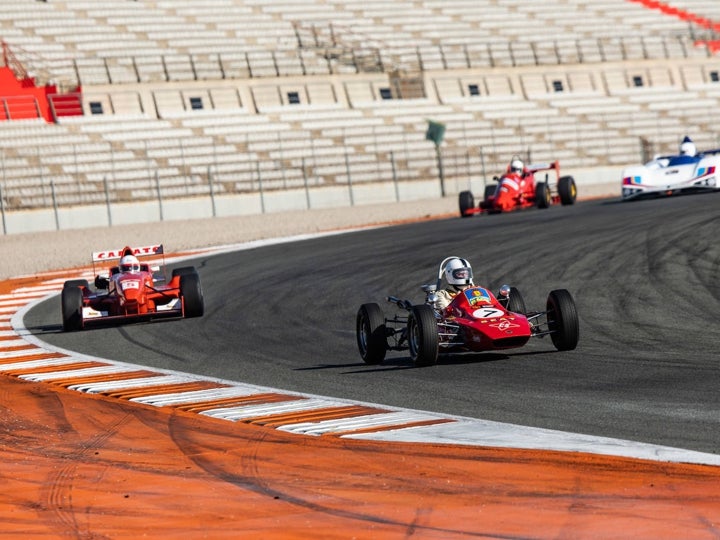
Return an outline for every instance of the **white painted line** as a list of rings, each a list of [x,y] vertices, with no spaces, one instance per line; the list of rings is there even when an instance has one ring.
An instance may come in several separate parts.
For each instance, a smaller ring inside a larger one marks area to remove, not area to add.
[[[45,354],[49,351],[34,346],[29,344],[27,348],[11,351],[4,351],[0,350],[0,359],[18,358],[41,354]],[[0,372],[6,367],[0,363]]]
[[[348,418],[330,420],[315,422],[306,422],[281,426],[279,430],[308,435],[318,435],[350,431],[356,431],[368,428],[396,425],[399,429],[404,425],[411,423],[438,420],[443,418],[439,416],[433,416],[407,411],[409,412],[395,412],[360,415]]]
[[[0,340],[0,350],[19,346],[23,346],[34,347],[34,346],[23,339],[19,338],[15,338],[17,339]]]
[[[720,465],[720,455],[631,441],[514,425],[477,419],[464,419],[455,422],[362,434],[352,434],[342,435],[343,438],[404,442],[413,442],[451,444],[464,444],[474,446],[480,446],[579,452],[672,462]]]
[[[204,411],[199,414],[233,421],[295,412],[310,411],[312,410],[337,406],[337,404],[321,398],[311,398],[279,402],[268,404],[251,405],[216,409]]]
[[[21,369],[30,369],[63,365],[68,364],[78,363],[78,359],[71,357],[64,357],[62,358],[57,358],[43,359],[30,361],[18,362],[7,364],[0,364],[0,372],[5,371],[11,371]],[[43,350],[38,352],[44,352]]]
[[[35,300],[36,298],[47,295],[49,291],[40,289],[42,290],[29,290],[22,293],[14,292],[0,295],[0,305],[19,304],[23,304],[27,301]]]
[[[106,366],[99,366],[47,373],[21,375],[20,378],[37,382],[48,381],[67,378],[78,378],[97,375],[120,373],[127,372],[127,368],[119,366],[110,365]]]
[[[16,289],[15,288],[15,292],[20,294],[35,293],[43,292],[46,293],[51,292],[58,291],[62,289],[61,284],[56,285],[42,285],[30,287],[24,287]]]
[[[198,381],[188,376],[183,377],[175,375],[159,375],[148,377],[131,379],[116,381],[112,381],[97,383],[88,383],[69,386],[67,388],[87,393],[97,393],[136,389],[155,386],[166,386],[166,385]],[[136,367],[141,370],[141,365]]]
[[[158,407],[174,405],[198,403],[227,398],[242,397],[259,394],[259,390],[238,386],[231,386],[222,388],[165,394],[161,394],[135,398],[130,400],[153,405]]]

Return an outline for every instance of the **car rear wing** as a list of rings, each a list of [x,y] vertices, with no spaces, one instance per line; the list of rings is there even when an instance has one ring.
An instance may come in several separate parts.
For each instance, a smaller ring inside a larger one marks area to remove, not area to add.
[[[155,244],[155,245],[136,247],[131,247],[127,246],[120,249],[112,249],[95,252],[92,253],[92,260],[94,263],[114,260],[119,259],[128,254],[131,254],[139,258],[140,257],[160,255],[164,255],[163,244]]]
[[[139,259],[144,258],[156,257],[160,256],[161,261],[152,266],[147,262],[148,270],[154,273],[159,272],[165,264],[164,255],[164,249],[162,244],[153,244],[153,245],[134,247],[126,246],[121,249],[110,249],[94,252],[92,254],[93,273],[95,274],[95,265],[100,264],[105,262],[109,263],[120,259],[124,256],[129,254],[133,255]]]
[[[555,161],[551,163],[541,163],[531,164],[527,166],[527,170],[531,173],[534,173],[539,171],[552,170],[556,170],[556,175],[559,179],[560,171],[559,161]]]

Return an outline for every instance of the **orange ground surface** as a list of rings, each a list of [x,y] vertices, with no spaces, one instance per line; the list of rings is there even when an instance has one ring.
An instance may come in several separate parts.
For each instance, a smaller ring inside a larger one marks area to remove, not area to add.
[[[39,538],[401,538],[719,538],[720,529],[720,467],[682,465],[564,453],[343,440],[338,438],[289,435],[267,427],[202,418],[193,413],[160,409],[0,376],[0,450],[2,454],[0,504],[1,536]]]
[[[47,538],[341,538],[588,538],[713,539],[720,537],[720,467],[664,463],[571,453],[423,444],[389,443],[287,434],[271,427],[209,418],[182,409],[156,408],[105,395],[86,395],[55,385],[23,381],[10,375],[0,375],[0,537]],[[12,287],[36,282],[34,278],[13,281]],[[6,292],[9,284],[0,282],[0,292]]]

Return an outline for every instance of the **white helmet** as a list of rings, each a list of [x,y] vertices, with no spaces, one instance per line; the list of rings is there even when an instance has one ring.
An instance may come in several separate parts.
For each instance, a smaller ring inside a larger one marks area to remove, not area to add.
[[[456,257],[449,260],[445,266],[444,272],[447,283],[457,288],[457,287],[465,285],[473,285],[473,278],[472,269],[468,261],[458,257]]]
[[[524,168],[524,164],[522,160],[517,157],[515,157],[511,160],[510,167],[510,172],[513,173],[517,173],[519,174],[523,172]]]
[[[697,151],[696,147],[692,140],[687,136],[685,136],[680,146],[680,155],[685,156],[693,157],[696,155]]]
[[[139,261],[135,256],[131,255],[125,255],[120,261],[120,268],[121,272],[140,272],[140,265]]]

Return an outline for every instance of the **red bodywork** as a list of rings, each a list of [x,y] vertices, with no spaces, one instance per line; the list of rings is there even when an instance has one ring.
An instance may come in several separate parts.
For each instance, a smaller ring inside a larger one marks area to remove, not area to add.
[[[525,345],[532,335],[530,323],[524,315],[506,310],[489,290],[482,287],[475,287],[459,292],[442,313],[443,317],[438,322],[440,348],[457,348],[465,350],[482,351],[513,348]]]
[[[99,311],[108,311],[111,316],[122,316],[143,315],[157,312],[158,306],[167,305],[171,300],[180,298],[179,287],[180,276],[176,276],[167,284],[161,287],[156,286],[152,272],[144,267],[140,272],[135,273],[113,274],[108,281],[108,294],[100,297],[86,297],[89,305]]]
[[[497,187],[491,192],[493,186],[488,186],[484,199],[477,207],[464,208],[461,213],[465,216],[481,213],[500,213],[537,206],[542,207],[560,202],[559,195],[550,193],[549,184],[546,177],[542,192],[539,191],[535,176],[536,172],[554,170],[556,184],[560,176],[559,169],[559,163],[556,161],[550,164],[541,164],[526,166],[521,174],[516,172],[511,172],[510,167],[500,178],[496,177]],[[540,196],[545,200],[539,200]]]
[[[148,263],[141,262],[140,272],[122,273],[117,265],[110,266],[108,277],[100,276],[96,279],[96,286],[107,289],[107,293],[94,293],[87,288],[83,288],[83,307],[93,309],[83,316],[84,323],[112,318],[149,318],[159,316],[182,316],[182,301],[180,289],[180,276],[174,276],[168,283],[158,284],[157,279]],[[116,258],[131,254],[138,257],[162,255],[162,245],[145,248],[134,248],[127,247],[117,253],[110,252],[105,258]],[[102,253],[94,254],[94,260],[103,260]],[[138,251],[144,249],[149,252]]]

